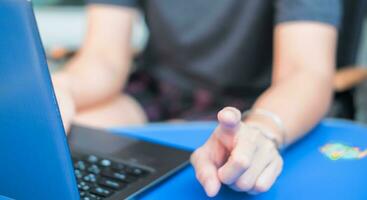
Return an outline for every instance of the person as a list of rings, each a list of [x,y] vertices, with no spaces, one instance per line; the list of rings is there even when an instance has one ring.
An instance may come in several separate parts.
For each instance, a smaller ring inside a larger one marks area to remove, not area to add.
[[[65,127],[69,127],[71,122],[101,127],[125,124],[138,124],[154,121],[177,119],[192,120],[217,118],[219,123],[206,143],[196,150],[191,158],[198,180],[202,185],[208,196],[215,196],[223,183],[235,190],[255,194],[268,191],[282,171],[283,160],[279,150],[298,140],[317,124],[327,111],[332,98],[336,48],[342,5],[339,0],[286,0],[264,1],[237,0],[221,1],[217,0],[189,1],[156,0],[146,1],[124,0],[91,0],[87,9],[88,27],[86,38],[80,50],[65,68],[54,75],[53,80]],[[150,35],[147,47],[134,63],[134,52],[130,46],[132,26],[139,9],[145,15]]]
[[[367,80],[367,69],[363,66],[347,66],[337,71],[334,77],[334,88],[335,92],[343,92],[347,90],[352,89],[363,83],[363,82]]]
[[[364,104],[365,101],[362,94],[363,94],[362,90],[364,83],[367,79],[367,69],[362,65],[349,65],[340,67],[336,72],[334,76],[334,99],[332,105],[327,113],[327,117],[348,119],[363,122],[364,117],[365,113]]]

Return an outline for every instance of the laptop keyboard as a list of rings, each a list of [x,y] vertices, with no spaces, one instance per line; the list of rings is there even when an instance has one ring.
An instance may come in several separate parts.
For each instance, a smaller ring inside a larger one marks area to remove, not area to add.
[[[75,174],[77,179],[81,200],[100,200],[109,197],[118,191],[122,190],[139,179],[149,174],[149,171],[138,167],[125,164],[113,161],[92,155],[86,156],[80,156],[80,158],[73,158],[74,164]]]

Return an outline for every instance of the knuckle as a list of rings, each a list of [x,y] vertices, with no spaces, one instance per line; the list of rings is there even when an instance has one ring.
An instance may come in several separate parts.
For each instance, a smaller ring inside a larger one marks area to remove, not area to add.
[[[240,181],[236,182],[236,187],[240,189],[242,191],[249,191],[254,187],[254,183],[250,181],[246,180],[242,180],[244,181]]]
[[[236,153],[231,155],[231,160],[235,166],[240,166],[238,167],[244,168],[246,169],[250,167],[251,161],[248,156],[243,155]]]
[[[264,139],[263,133],[262,135],[260,131],[256,129],[256,131],[253,131],[252,135],[254,140],[257,140],[255,141],[262,139]]]
[[[269,139],[265,139],[267,140],[264,142],[264,148],[265,148],[269,151],[271,151],[276,150],[276,146],[275,146],[274,142]]]
[[[201,147],[199,148],[195,151],[194,152],[190,157],[191,162],[192,162],[198,158],[202,155],[202,150],[203,152],[202,147]]]
[[[255,187],[253,188],[257,191],[263,193],[263,192],[267,192],[270,188],[270,186],[265,183],[261,183],[263,182],[259,183],[256,183]]]

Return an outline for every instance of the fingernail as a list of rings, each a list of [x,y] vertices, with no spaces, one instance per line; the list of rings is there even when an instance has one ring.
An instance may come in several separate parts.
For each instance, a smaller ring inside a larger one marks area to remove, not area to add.
[[[227,128],[235,128],[238,123],[240,119],[240,118],[235,111],[229,108],[226,109],[221,111],[219,118],[220,121],[224,123],[222,125],[226,126],[224,127]]]
[[[225,111],[224,114],[223,113],[225,119],[231,122],[235,122],[237,118],[236,114],[231,110],[229,109]]]

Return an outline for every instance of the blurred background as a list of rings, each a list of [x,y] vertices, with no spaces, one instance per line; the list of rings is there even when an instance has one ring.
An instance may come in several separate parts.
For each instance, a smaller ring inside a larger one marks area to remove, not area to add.
[[[84,0],[33,0],[34,7],[38,25],[43,42],[43,44],[46,49],[50,63],[49,64],[52,71],[63,65],[67,58],[69,58],[80,46],[83,40],[86,29],[85,2]],[[133,33],[132,44],[133,48],[138,52],[144,48],[148,35],[148,31],[144,23],[143,18],[139,18],[141,19],[135,24]]]
[[[54,71],[63,66],[66,61],[77,51],[83,40],[83,37],[86,30],[86,23],[84,1],[82,0],[33,0],[35,8],[35,12],[43,43],[45,47],[51,71]],[[344,102],[342,106],[346,107],[348,113],[352,113],[352,115],[348,114],[346,118],[367,124],[367,81],[363,81],[348,91],[353,96]],[[134,26],[133,35],[131,39],[131,44],[136,52],[140,52],[145,46],[149,33],[142,16],[139,21]],[[367,68],[367,18],[365,14],[364,24],[359,39],[357,62],[356,66]],[[336,102],[334,109],[339,109],[340,105]]]

